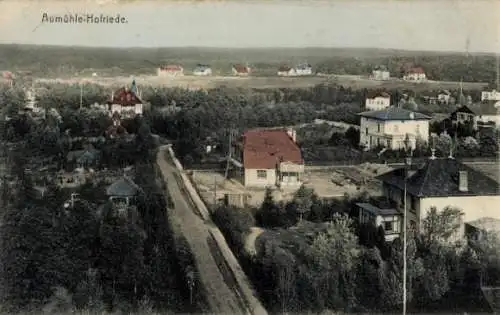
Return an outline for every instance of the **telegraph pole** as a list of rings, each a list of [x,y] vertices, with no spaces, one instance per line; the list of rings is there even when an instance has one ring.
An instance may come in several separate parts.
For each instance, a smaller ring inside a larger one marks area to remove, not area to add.
[[[79,105],[80,110],[82,109],[83,99],[83,86],[81,81],[80,83],[80,107]]]
[[[229,170],[230,161],[232,157],[232,141],[233,129],[230,129],[229,135],[228,150],[227,160],[226,165],[225,174],[224,178],[227,179]]]

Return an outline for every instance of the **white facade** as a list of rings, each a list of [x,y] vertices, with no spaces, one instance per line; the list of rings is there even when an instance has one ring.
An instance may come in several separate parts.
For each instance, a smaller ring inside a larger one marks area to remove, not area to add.
[[[440,93],[437,98],[438,102],[446,104],[448,104],[450,99],[450,94],[444,93]]]
[[[421,82],[427,80],[426,74],[424,73],[409,73],[404,76],[403,75],[403,80],[408,81],[412,81]]]
[[[287,71],[279,71],[277,72],[278,76],[296,76],[297,74],[296,70],[293,68],[292,68]]]
[[[395,214],[391,215],[382,215],[373,213],[373,212],[359,206],[359,215],[358,217],[359,223],[363,224],[372,223],[376,227],[383,226],[385,233],[385,240],[389,242],[399,237],[402,230],[402,225],[403,221],[400,215]]]
[[[373,98],[367,98],[365,102],[365,105],[366,109],[371,110],[381,110],[385,108],[390,107],[390,96],[377,96]]]
[[[491,100],[496,101],[500,101],[500,92],[499,92],[495,90],[491,90],[493,91],[482,91],[481,96],[481,101],[486,101]]]
[[[233,66],[232,70],[232,74],[236,76],[248,76],[250,72],[250,68],[247,67],[247,72],[240,72],[235,68]]]
[[[249,187],[271,187],[277,186],[283,188],[299,188],[303,184],[302,177],[304,170],[304,166],[290,163],[288,164],[282,163],[279,170],[275,169],[244,169],[244,186]]]
[[[496,126],[500,126],[500,114],[496,114],[498,115],[480,115],[476,117],[477,121],[486,122],[494,122]]]
[[[365,117],[361,117],[360,128],[360,145],[368,149],[379,146],[385,147],[389,149],[396,150],[404,148],[404,143],[407,134],[410,141],[411,148],[415,148],[416,144],[416,139],[419,138],[424,142],[428,142],[429,136],[429,120],[390,120],[384,121]]]
[[[295,74],[300,76],[303,75],[312,75],[312,68],[310,67],[306,67],[302,68],[298,68],[294,71],[297,73]]]
[[[212,75],[212,69],[210,68],[204,68],[202,69],[196,69],[193,71],[193,75],[200,76],[208,76]]]
[[[130,116],[132,117],[136,115],[142,115],[143,113],[143,104],[137,104],[129,106],[123,106],[119,104],[112,104],[111,107],[111,114],[116,112],[122,116],[122,117],[127,118]]]
[[[490,218],[500,219],[500,213],[497,209],[496,205],[500,204],[500,195],[494,196],[458,196],[440,197],[418,198],[407,194],[407,204],[409,225],[415,224],[417,228],[420,228],[421,223],[426,217],[433,206],[439,212],[447,207],[458,208],[465,214],[462,219],[463,223],[474,221],[478,219],[487,217]],[[401,202],[404,196],[403,191],[395,187],[387,188],[384,184],[384,195],[397,202]],[[464,235],[464,226],[462,225],[456,236],[459,241]]]
[[[390,73],[389,71],[381,70],[373,70],[372,73],[372,78],[375,80],[389,80],[390,78]]]

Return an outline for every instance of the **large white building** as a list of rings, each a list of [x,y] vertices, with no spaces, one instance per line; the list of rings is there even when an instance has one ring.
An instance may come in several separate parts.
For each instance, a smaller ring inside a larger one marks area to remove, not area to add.
[[[482,91],[481,96],[481,101],[500,101],[500,92],[495,90],[491,90],[493,91]]]
[[[377,80],[389,80],[390,78],[390,72],[384,69],[376,69],[372,71],[372,79]]]
[[[369,111],[358,114],[361,118],[360,123],[360,145],[368,149],[376,147],[384,147],[389,149],[396,150],[404,148],[406,139],[408,139],[412,148],[415,148],[417,139],[421,139],[424,142],[428,142],[429,136],[429,122],[431,117],[420,113],[407,110],[402,108],[391,106],[382,110],[374,111]]]
[[[390,96],[388,93],[384,92],[378,92],[374,93],[369,93],[366,98],[365,103],[365,108],[368,110],[381,110],[385,108],[390,107]]]
[[[407,72],[403,77],[403,80],[407,81],[411,81],[418,82],[426,81],[427,79],[425,72],[423,68],[417,67],[418,68],[413,68],[408,71]]]
[[[296,74],[300,76],[305,75],[312,75],[312,67],[311,65],[306,63],[307,64],[302,64],[298,65],[295,69]]]

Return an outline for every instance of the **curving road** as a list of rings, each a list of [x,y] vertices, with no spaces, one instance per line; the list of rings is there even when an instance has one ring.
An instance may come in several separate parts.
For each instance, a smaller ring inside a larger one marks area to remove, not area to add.
[[[167,146],[161,146],[157,156],[157,163],[161,171],[163,177],[167,184],[168,193],[171,197],[174,206],[168,210],[171,217],[180,224],[180,229],[190,246],[196,262],[198,274],[197,276],[199,281],[204,287],[210,307],[210,312],[217,314],[248,314],[247,308],[241,297],[223,258],[214,244],[209,230],[210,226],[200,217],[194,212],[194,206],[184,190],[176,168],[165,160],[167,152]]]

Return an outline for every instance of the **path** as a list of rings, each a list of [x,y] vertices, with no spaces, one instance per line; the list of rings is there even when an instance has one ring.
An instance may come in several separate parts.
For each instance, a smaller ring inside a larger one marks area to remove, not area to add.
[[[165,147],[161,147],[157,156],[157,163],[167,184],[168,193],[172,199],[174,207],[168,209],[169,215],[179,222],[182,233],[191,247],[197,266],[199,280],[203,286],[207,295],[207,299],[211,309],[210,312],[217,314],[247,314],[246,306],[242,300],[224,261],[213,244],[213,240],[209,232],[209,227],[202,218],[197,215],[194,210],[194,206],[184,190],[181,183],[175,167],[167,162],[165,158],[166,151]]]

